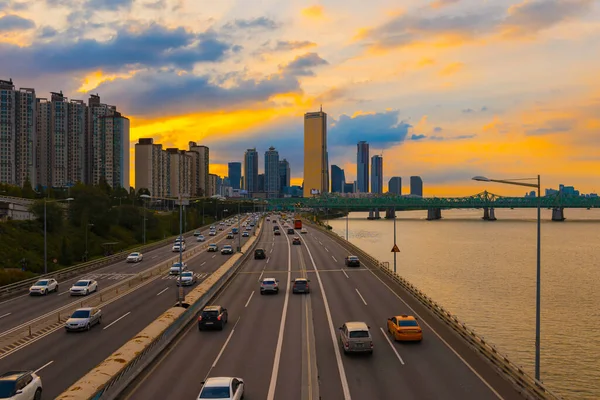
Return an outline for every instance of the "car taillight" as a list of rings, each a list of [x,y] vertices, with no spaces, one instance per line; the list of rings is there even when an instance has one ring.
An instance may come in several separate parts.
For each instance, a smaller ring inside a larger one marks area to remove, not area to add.
[[[371,342],[370,345],[371,348],[373,348],[373,342]]]
[[[220,314],[217,319],[219,321],[221,321],[222,316]]]
[[[202,318],[200,315],[198,318],[199,323],[201,320],[202,322]]]
[[[420,330],[415,331],[418,333],[422,333],[422,330],[418,329]]]
[[[344,346],[347,348],[349,347],[349,343],[347,342],[343,344],[345,345]]]

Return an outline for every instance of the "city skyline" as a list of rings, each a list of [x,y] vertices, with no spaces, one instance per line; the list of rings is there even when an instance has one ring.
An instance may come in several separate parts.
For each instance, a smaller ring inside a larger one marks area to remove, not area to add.
[[[386,153],[386,175],[421,175],[433,195],[468,195],[483,189],[469,178],[475,174],[498,178],[542,175],[543,185],[556,187],[560,182],[570,182],[586,192],[597,191],[600,163],[598,152],[600,61],[596,55],[594,39],[599,31],[600,9],[596,1],[509,0],[495,4],[465,0],[446,2],[422,2],[375,0],[369,9],[335,0],[322,5],[306,4],[275,8],[260,3],[249,10],[241,0],[205,6],[191,2],[162,1],[155,4],[138,0],[93,6],[88,2],[8,2],[1,12],[20,22],[6,27],[1,35],[2,77],[45,94],[61,90],[71,99],[98,92],[108,104],[117,104],[131,120],[131,155],[138,138],[151,138],[169,148],[184,148],[191,139],[212,148],[211,173],[227,176],[227,164],[249,147],[286,149],[294,185],[302,184],[302,115],[323,105],[328,112],[329,162],[345,169],[347,181],[356,181],[352,149],[360,139],[368,141],[374,150]],[[502,187],[502,193],[522,195],[518,188]],[[149,45],[155,46],[150,54],[142,49]]]

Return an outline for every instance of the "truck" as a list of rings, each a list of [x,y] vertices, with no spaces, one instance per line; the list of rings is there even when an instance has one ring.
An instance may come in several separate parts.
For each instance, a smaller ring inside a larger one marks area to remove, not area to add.
[[[295,219],[294,222],[294,228],[297,229],[302,229],[302,220],[300,219]]]

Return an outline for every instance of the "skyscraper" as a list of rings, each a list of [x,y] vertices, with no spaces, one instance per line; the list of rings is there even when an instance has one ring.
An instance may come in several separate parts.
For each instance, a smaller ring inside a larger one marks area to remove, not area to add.
[[[383,160],[382,156],[374,155],[371,160],[371,193],[378,194],[383,194]]]
[[[162,144],[154,144],[152,138],[140,138],[135,145],[135,188],[138,190],[144,188],[149,190],[151,197],[164,197],[168,195],[165,189],[163,153]]]
[[[369,193],[369,144],[365,141],[360,141],[357,145],[357,187],[355,191],[363,193]]]
[[[207,196],[209,189],[209,166],[210,152],[207,146],[200,145],[195,142],[189,142],[189,151],[197,154],[197,156],[191,153],[192,159],[192,174],[193,178],[192,187],[192,193],[196,196]]]
[[[86,124],[86,118],[87,108],[85,104],[82,100],[70,100],[68,107],[68,140],[67,147],[68,155],[67,157],[69,161],[67,168],[67,181],[68,185],[73,185],[78,182],[85,182],[85,146]],[[125,147],[126,151],[130,151],[128,143]],[[129,164],[126,168],[129,169]]]
[[[289,162],[284,158],[283,160],[279,161],[279,170],[280,188],[280,192],[283,193],[283,192],[286,187],[290,187],[291,176],[290,165],[289,167]]]
[[[229,182],[233,190],[234,189],[241,189],[242,164],[239,162],[229,162],[228,165],[228,174]]]
[[[260,192],[265,192],[265,174],[258,174],[257,181],[257,191]]]
[[[265,152],[265,192],[267,192],[267,197],[274,198],[278,197],[279,192],[280,188],[279,165],[279,154],[274,147],[270,147],[268,151]]]
[[[392,177],[389,181],[388,186],[389,192],[390,194],[401,195],[401,181],[402,183],[401,177]]]
[[[247,190],[249,197],[252,197],[252,193],[258,191],[258,154],[255,148],[246,150],[244,157],[244,189]]]
[[[345,175],[344,170],[336,165],[331,165],[331,193],[340,193],[344,192],[345,179]]]
[[[321,111],[317,112],[306,113],[304,117],[304,178],[303,193],[304,197],[309,197],[314,193],[327,193],[329,190],[329,180],[327,142],[327,114]]]
[[[176,148],[168,148],[166,151],[168,157],[169,171],[169,190],[170,196],[177,197],[190,197],[191,193],[192,179],[192,157],[184,150],[180,150]]]
[[[419,196],[423,197],[423,182],[420,176],[411,176],[410,179],[410,194],[413,195]]]

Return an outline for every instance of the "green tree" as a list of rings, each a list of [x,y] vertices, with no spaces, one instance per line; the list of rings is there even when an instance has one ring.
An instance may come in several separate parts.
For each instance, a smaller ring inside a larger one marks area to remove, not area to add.
[[[26,198],[31,199],[35,198],[35,191],[33,190],[29,176],[27,176],[22,188],[22,196]]]
[[[61,264],[67,266],[71,265],[72,261],[72,250],[69,242],[66,236],[63,236],[62,239],[61,250],[59,260]]]
[[[47,232],[55,232],[59,230],[63,225],[64,214],[63,209],[58,203],[54,202],[47,202],[45,205],[45,200],[38,200],[33,203],[30,210],[34,215],[43,228],[44,220],[44,206],[46,206],[46,228]]]

